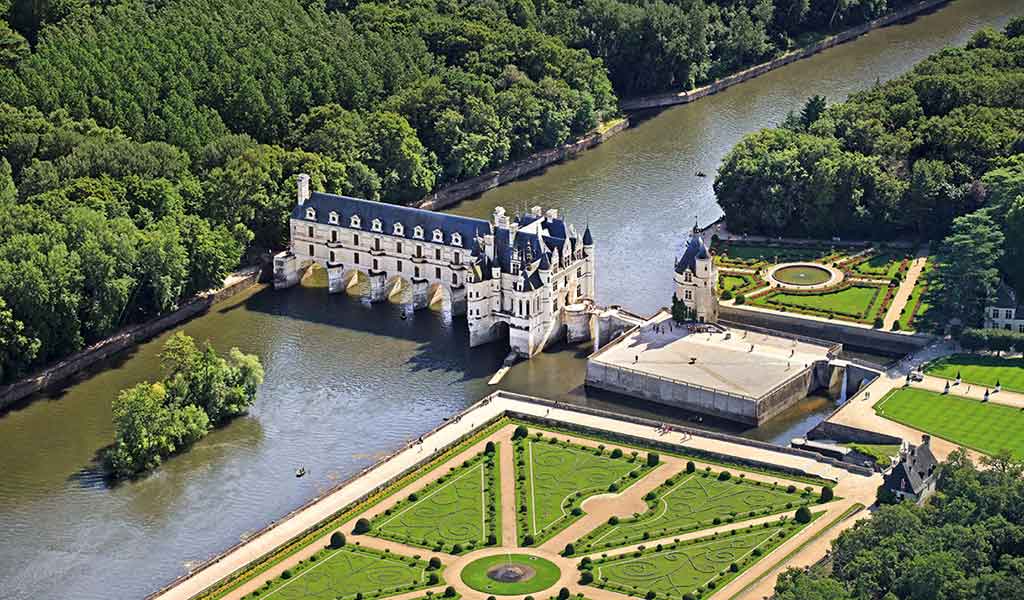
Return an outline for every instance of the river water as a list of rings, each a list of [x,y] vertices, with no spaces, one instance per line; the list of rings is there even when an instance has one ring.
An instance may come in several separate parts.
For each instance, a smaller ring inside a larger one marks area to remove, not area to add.
[[[469,350],[465,325],[430,310],[403,321],[394,305],[365,306],[345,296],[328,296],[322,289],[296,288],[282,293],[257,287],[183,326],[184,332],[224,349],[234,346],[261,356],[267,377],[250,414],[217,431],[143,480],[109,487],[95,466],[98,453],[112,438],[110,399],[121,388],[159,376],[156,354],[166,335],[144,344],[68,386],[0,416],[0,597],[13,600],[51,598],[101,599],[140,598],[184,572],[189,564],[213,555],[430,428],[491,390],[486,383],[506,353],[499,345]],[[697,170],[713,175],[722,156],[747,132],[775,124],[814,93],[835,101],[880,79],[891,78],[944,45],[962,43],[981,26],[1001,27],[1012,16],[1024,14],[1024,4],[1016,0],[959,0],[938,12],[879,31],[693,104],[664,111],[581,157],[453,208],[456,213],[487,217],[498,204],[511,210],[536,204],[560,208],[572,222],[591,225],[598,248],[598,299],[646,314],[667,303],[672,293],[671,268],[676,246],[695,218],[704,225],[720,216],[711,188],[712,178],[695,177]],[[505,389],[676,420],[688,418],[627,399],[585,393],[582,386],[585,346],[556,350],[512,369],[501,384]],[[741,434],[783,442],[804,431],[832,407],[826,399],[812,398],[763,428]],[[292,471],[303,464],[310,474],[297,480]],[[729,428],[729,424],[706,422],[705,426]]]

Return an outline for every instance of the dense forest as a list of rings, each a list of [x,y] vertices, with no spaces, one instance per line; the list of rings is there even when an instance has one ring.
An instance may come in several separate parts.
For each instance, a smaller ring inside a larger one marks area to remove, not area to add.
[[[943,464],[936,495],[927,506],[917,506],[908,502],[882,508],[870,519],[864,520],[839,536],[832,546],[829,572],[790,570],[779,577],[774,598],[778,600],[1003,600],[1021,597],[1024,580],[1024,465],[1015,462],[1007,455],[986,459],[985,469],[979,469],[959,450]]]
[[[244,258],[286,243],[286,221],[298,172],[310,172],[315,188],[400,204],[415,201],[434,189],[575,138],[617,113],[617,97],[696,85],[909,3],[905,0],[425,0],[221,0],[0,0],[0,383],[106,337],[123,325],[164,313],[197,292],[214,287]]]
[[[936,241],[937,267],[931,292],[939,309],[933,317],[956,318],[971,326],[980,323],[982,307],[995,291],[1001,274],[1024,293],[1024,161],[1024,35],[1024,19],[1017,18],[1002,33],[987,29],[977,32],[963,48],[946,48],[918,64],[907,74],[851,96],[847,101],[826,106],[823,97],[811,98],[800,112],[791,114],[780,127],[749,134],[726,156],[715,180],[715,191],[732,231],[806,237],[849,237],[876,240],[904,236]]]

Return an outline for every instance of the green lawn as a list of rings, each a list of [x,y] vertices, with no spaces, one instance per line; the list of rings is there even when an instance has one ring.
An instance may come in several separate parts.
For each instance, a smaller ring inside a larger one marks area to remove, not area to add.
[[[962,397],[913,388],[901,388],[891,392],[875,405],[875,411],[879,415],[972,449],[991,455],[1008,448],[1018,459],[1024,458],[1024,413],[1019,409],[990,402],[984,403]]]
[[[466,549],[497,543],[500,532],[500,481],[498,475],[498,446],[493,454],[480,454],[394,506],[372,520],[370,535],[437,550],[450,550],[455,543]]]
[[[598,450],[561,441],[553,444],[554,437],[539,439],[533,435],[516,443],[517,496],[520,505],[518,526],[520,539],[524,546],[538,544],[554,535],[582,516],[581,502],[588,497],[616,490],[621,491],[648,472],[641,454],[632,463],[629,454],[619,458],[612,458],[607,450],[598,455]],[[532,544],[526,539],[527,535],[533,538]]]
[[[997,382],[1001,383],[1003,389],[1020,392],[1024,392],[1024,358],[1007,358],[978,354],[956,354],[938,359],[928,364],[925,370],[926,374],[953,380],[960,373],[964,382],[993,388]]]
[[[868,444],[846,443],[842,445],[853,450],[872,457],[881,468],[888,468],[891,464],[891,457],[898,454],[900,446],[896,445]]]
[[[924,316],[929,307],[927,303],[922,301],[921,299],[926,289],[926,283],[923,274],[918,280],[910,295],[898,321],[900,325],[900,330],[907,331],[917,330],[916,323],[911,322],[917,320]]]
[[[885,289],[878,287],[857,285],[837,291],[814,294],[797,294],[782,292],[776,292],[757,299],[754,303],[776,308],[782,306],[824,315],[829,313],[859,320],[872,320],[880,308],[885,296]]]
[[[720,523],[743,520],[794,509],[798,506],[816,501],[819,495],[806,493],[799,489],[792,493],[787,493],[787,486],[774,487],[770,484],[758,484],[735,476],[725,481],[718,479],[719,474],[701,471],[690,474],[682,474],[667,481],[653,492],[656,497],[648,500],[649,510],[636,518],[623,519],[616,525],[606,523],[584,536],[575,546],[576,553],[583,554],[642,542],[648,539],[662,539],[690,530],[714,527],[716,518]]]
[[[751,276],[742,274],[724,274],[719,277],[719,286],[722,291],[733,291],[744,288],[753,284],[753,279]]]
[[[868,277],[872,277],[890,279],[895,276],[899,269],[899,267],[906,256],[902,253],[895,253],[883,252],[872,256],[866,260],[856,265],[852,270],[856,273]]]
[[[803,528],[791,519],[787,522],[740,529],[733,535],[724,534],[670,545],[662,549],[650,549],[637,557],[635,552],[606,561],[599,560],[592,566],[596,585],[602,585],[611,590],[638,597],[645,597],[650,592],[654,592],[656,598],[676,600],[688,593],[696,595],[698,591],[706,593],[721,587],[780,544]]]
[[[557,565],[543,558],[529,555],[517,554],[500,554],[475,560],[467,565],[460,574],[464,583],[474,590],[488,594],[499,595],[518,595],[534,593],[549,588],[559,580],[561,572]],[[533,576],[526,580],[518,582],[500,582],[490,578],[487,573],[492,568],[509,562],[535,570]]]
[[[285,572],[289,577],[277,577],[246,597],[277,600],[350,600],[361,594],[366,599],[395,595],[414,590],[444,584],[438,573],[429,571],[427,561],[399,556],[359,547],[350,544],[338,550],[327,548],[322,550],[296,567]]]

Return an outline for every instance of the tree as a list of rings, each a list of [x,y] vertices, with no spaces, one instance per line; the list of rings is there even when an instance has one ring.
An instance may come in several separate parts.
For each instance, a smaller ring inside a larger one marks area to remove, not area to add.
[[[336,549],[340,548],[346,545],[346,539],[343,533],[339,531],[332,532],[330,539],[330,547]]]
[[[810,129],[813,124],[817,122],[826,109],[826,99],[824,96],[816,95],[809,98],[801,111],[800,118],[801,124],[805,130]]]
[[[1002,255],[1003,235],[983,209],[955,219],[950,234],[943,241],[931,279],[934,284],[939,302],[936,306],[942,313],[967,325],[974,325],[980,322],[985,303],[994,295],[999,282],[998,262]]]
[[[795,519],[797,523],[805,524],[810,522],[812,516],[810,510],[806,506],[802,506],[797,509],[795,515]]]
[[[39,349],[40,343],[38,339],[27,336],[24,330],[24,324],[13,317],[11,310],[7,309],[5,301],[0,296],[0,383],[6,383],[12,381],[23,373],[33,361]]]

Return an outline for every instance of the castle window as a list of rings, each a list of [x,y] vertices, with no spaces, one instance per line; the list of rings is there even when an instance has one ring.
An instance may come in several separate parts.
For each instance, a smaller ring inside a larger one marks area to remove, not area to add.
[[[308,225],[308,237],[315,237],[315,233],[314,226],[310,225],[309,227]]]
[[[402,242],[398,241],[400,242],[396,242],[396,252],[400,254],[401,252],[402,254]]]
[[[424,230],[422,226],[417,226],[414,228],[414,232],[413,237],[417,239],[423,239],[424,235]]]
[[[402,272],[403,271],[403,267],[402,262],[403,261],[399,260],[397,262],[396,260],[397,270],[398,272]]]
[[[336,262],[335,261],[335,253],[333,250],[329,252],[329,261],[332,263]]]
[[[684,281],[687,282],[692,282],[692,274],[690,271],[686,271],[684,275]]]
[[[400,223],[396,222],[393,227],[393,234],[397,236],[404,236],[404,226]]]
[[[359,244],[359,238],[358,234],[353,234],[353,244],[356,246],[360,245]]]
[[[582,269],[581,267],[577,269],[577,277],[582,277]]]
[[[372,230],[376,232],[381,232],[382,230],[382,222],[378,219],[374,219],[371,226]]]
[[[458,277],[456,273],[453,273],[452,276],[452,284],[454,285],[458,285]]]
[[[350,226],[354,228],[360,228],[361,226],[361,221],[358,215],[353,215],[350,220]]]
[[[315,255],[315,248],[313,244],[309,244],[308,249],[309,256],[314,257]]]
[[[435,272],[435,278],[437,279],[441,279],[442,276],[441,269],[440,267],[436,267]]]
[[[331,233],[331,241],[333,242],[337,242],[338,240],[338,231],[336,230],[332,230]]]
[[[354,253],[354,264],[360,264],[360,258],[359,253]]]
[[[378,251],[382,250],[381,249],[381,241],[379,237],[374,238],[374,249]]]
[[[432,241],[434,242],[443,243],[443,232],[439,229],[435,229],[432,233]]]
[[[435,248],[435,259],[437,260],[441,260],[441,249],[437,248],[436,250]]]
[[[332,210],[329,214],[329,223],[334,224],[338,224],[339,220],[339,216],[337,212],[333,211]]]
[[[414,277],[416,278],[420,278],[420,268],[417,266],[415,266],[414,269]]]
[[[687,300],[692,300],[693,298],[692,290],[685,290],[684,295],[684,299]]]
[[[310,220],[315,220],[316,216],[316,212],[314,208],[310,207],[309,206],[306,210],[306,218]]]
[[[379,269],[379,264],[377,259],[375,257],[372,262],[372,266],[374,271],[380,270]]]
[[[460,264],[460,253],[456,251],[453,255],[453,263],[457,265]]]
[[[460,246],[462,245],[462,238],[460,234],[458,233],[453,233],[451,237],[451,242],[453,245]]]

